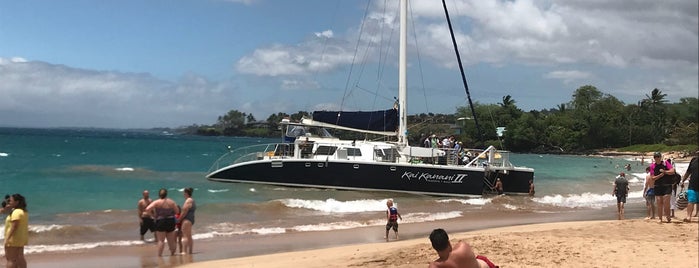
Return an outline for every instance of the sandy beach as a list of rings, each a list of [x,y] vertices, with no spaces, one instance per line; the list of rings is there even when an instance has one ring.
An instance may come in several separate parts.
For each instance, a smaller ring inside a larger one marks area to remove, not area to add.
[[[559,207],[557,212],[540,213],[535,211],[495,210],[470,211],[467,216],[446,220],[400,224],[400,240],[388,242],[383,241],[383,226],[375,226],[329,231],[295,232],[280,234],[237,236],[195,240],[195,255],[155,257],[155,243],[126,246],[107,246],[62,252],[27,254],[29,267],[264,267],[424,267],[437,257],[427,237],[433,228],[443,228],[449,232],[452,242],[463,240],[471,244],[478,254],[485,255],[501,267],[644,267],[660,262],[669,267],[699,267],[699,219],[693,218],[691,223],[681,223],[687,211],[676,211],[677,218],[670,223],[660,223],[656,220],[644,220],[645,206],[636,203],[626,206],[627,220],[617,221],[615,207],[606,207],[599,209],[571,209]]]
[[[683,223],[678,219],[662,224],[655,220],[646,220],[636,217],[632,219],[551,222],[482,229],[464,232],[450,232],[468,223],[458,221],[423,224],[408,224],[402,226],[401,239],[383,242],[376,228],[360,229],[343,232],[318,232],[314,234],[302,233],[297,235],[271,236],[239,241],[221,240],[195,241],[195,255],[155,257],[155,245],[151,243],[142,246],[122,247],[101,247],[80,252],[27,255],[30,267],[160,267],[182,267],[195,268],[224,267],[254,267],[261,268],[284,267],[424,267],[437,257],[427,237],[433,228],[443,228],[449,232],[452,243],[462,240],[471,244],[477,254],[485,255],[501,267],[645,267],[660,260],[668,267],[699,267],[699,220],[695,216],[692,223]],[[367,242],[352,243],[358,237],[371,237],[358,240]],[[600,214],[611,214],[609,210],[601,210]],[[684,216],[685,211],[678,211],[678,216]]]
[[[452,242],[462,240],[469,242],[479,254],[487,256],[500,267],[645,267],[662,259],[663,266],[674,267],[697,267],[699,261],[698,226],[696,222],[689,224],[683,224],[678,221],[662,224],[657,222],[638,219],[618,221],[589,221],[535,224],[450,234]],[[323,249],[273,254],[213,261],[193,263],[183,267],[315,267],[426,267],[429,261],[436,258],[427,238],[423,238],[385,243],[375,243],[345,246]]]

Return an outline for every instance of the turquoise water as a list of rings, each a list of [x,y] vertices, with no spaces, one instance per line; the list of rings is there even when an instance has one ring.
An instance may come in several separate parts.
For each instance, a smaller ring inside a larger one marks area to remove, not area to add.
[[[632,170],[626,173],[643,177],[640,164],[621,159],[573,156],[514,154],[509,157],[514,164],[535,168],[536,198],[512,197],[494,202],[490,197],[458,199],[378,192],[357,192],[210,182],[204,178],[209,168],[230,146],[234,148],[278,141],[274,139],[168,135],[158,132],[115,130],[31,129],[0,128],[0,194],[22,193],[27,199],[32,235],[29,253],[36,252],[79,249],[88,245],[130,245],[140,243],[136,230],[136,204],[144,189],[149,189],[152,199],[160,188],[169,189],[171,198],[179,203],[183,202],[181,190],[186,187],[194,187],[194,197],[198,205],[195,239],[245,235],[261,235],[290,232],[355,228],[382,224],[386,198],[394,198],[398,207],[410,207],[407,222],[431,221],[462,217],[472,210],[505,209],[535,213],[549,211],[606,207],[614,204],[614,198],[610,195],[613,178],[626,163],[632,163]],[[632,179],[632,202],[641,202],[640,193],[642,180]]]

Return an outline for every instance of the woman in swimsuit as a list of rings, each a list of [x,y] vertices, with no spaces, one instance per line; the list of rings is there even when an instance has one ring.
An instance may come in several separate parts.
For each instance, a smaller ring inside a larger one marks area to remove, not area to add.
[[[160,199],[152,202],[146,209],[146,211],[155,211],[151,214],[156,216],[155,227],[156,232],[155,233],[158,246],[158,256],[161,256],[164,249],[164,242],[166,238],[171,255],[175,255],[176,247],[176,235],[175,230],[176,220],[175,215],[180,213],[179,207],[177,205],[172,199],[167,198],[167,190],[163,188],[159,192]]]
[[[193,188],[185,188],[184,193],[185,201],[182,207],[182,216],[180,217],[182,225],[182,232],[184,248],[184,254],[192,254],[193,249],[192,228],[195,221],[195,217],[196,205],[192,197]]]

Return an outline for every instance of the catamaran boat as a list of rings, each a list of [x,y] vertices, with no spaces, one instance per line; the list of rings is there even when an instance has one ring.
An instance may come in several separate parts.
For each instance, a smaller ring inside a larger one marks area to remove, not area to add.
[[[509,160],[509,153],[491,146],[485,149],[473,149],[429,148],[410,146],[407,141],[407,113],[406,109],[407,89],[406,73],[407,69],[406,51],[407,35],[407,0],[400,0],[401,25],[400,30],[398,104],[389,110],[366,112],[314,111],[311,118],[303,118],[299,123],[285,119],[281,121],[282,141],[278,143],[249,146],[230,151],[213,164],[206,178],[212,181],[265,184],[298,187],[329,188],[333,189],[398,192],[444,196],[480,196],[486,193],[491,193],[496,179],[501,178],[504,194],[528,194],[534,175],[533,168],[514,166]],[[345,140],[334,137],[329,130],[333,129],[385,136],[392,139],[382,141],[366,140]],[[465,161],[460,160],[464,154],[472,155]]]

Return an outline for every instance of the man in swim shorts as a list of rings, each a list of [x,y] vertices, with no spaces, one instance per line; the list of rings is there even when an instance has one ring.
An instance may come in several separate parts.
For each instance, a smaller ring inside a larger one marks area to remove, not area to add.
[[[149,190],[144,190],[142,194],[143,198],[139,200],[137,205],[138,211],[137,211],[139,219],[140,229],[140,239],[144,241],[144,236],[147,231],[154,233],[155,229],[155,223],[153,218],[150,212],[145,209],[153,201],[149,197]]]
[[[621,172],[616,178],[614,184],[613,194],[617,199],[618,219],[621,220],[624,218],[624,208],[629,190],[629,184],[624,172]]]
[[[429,237],[433,248],[437,251],[439,258],[429,264],[429,268],[496,268],[498,267],[485,256],[476,255],[470,245],[467,242],[459,241],[453,248],[450,242],[447,232],[441,228],[439,229],[434,229]]]

